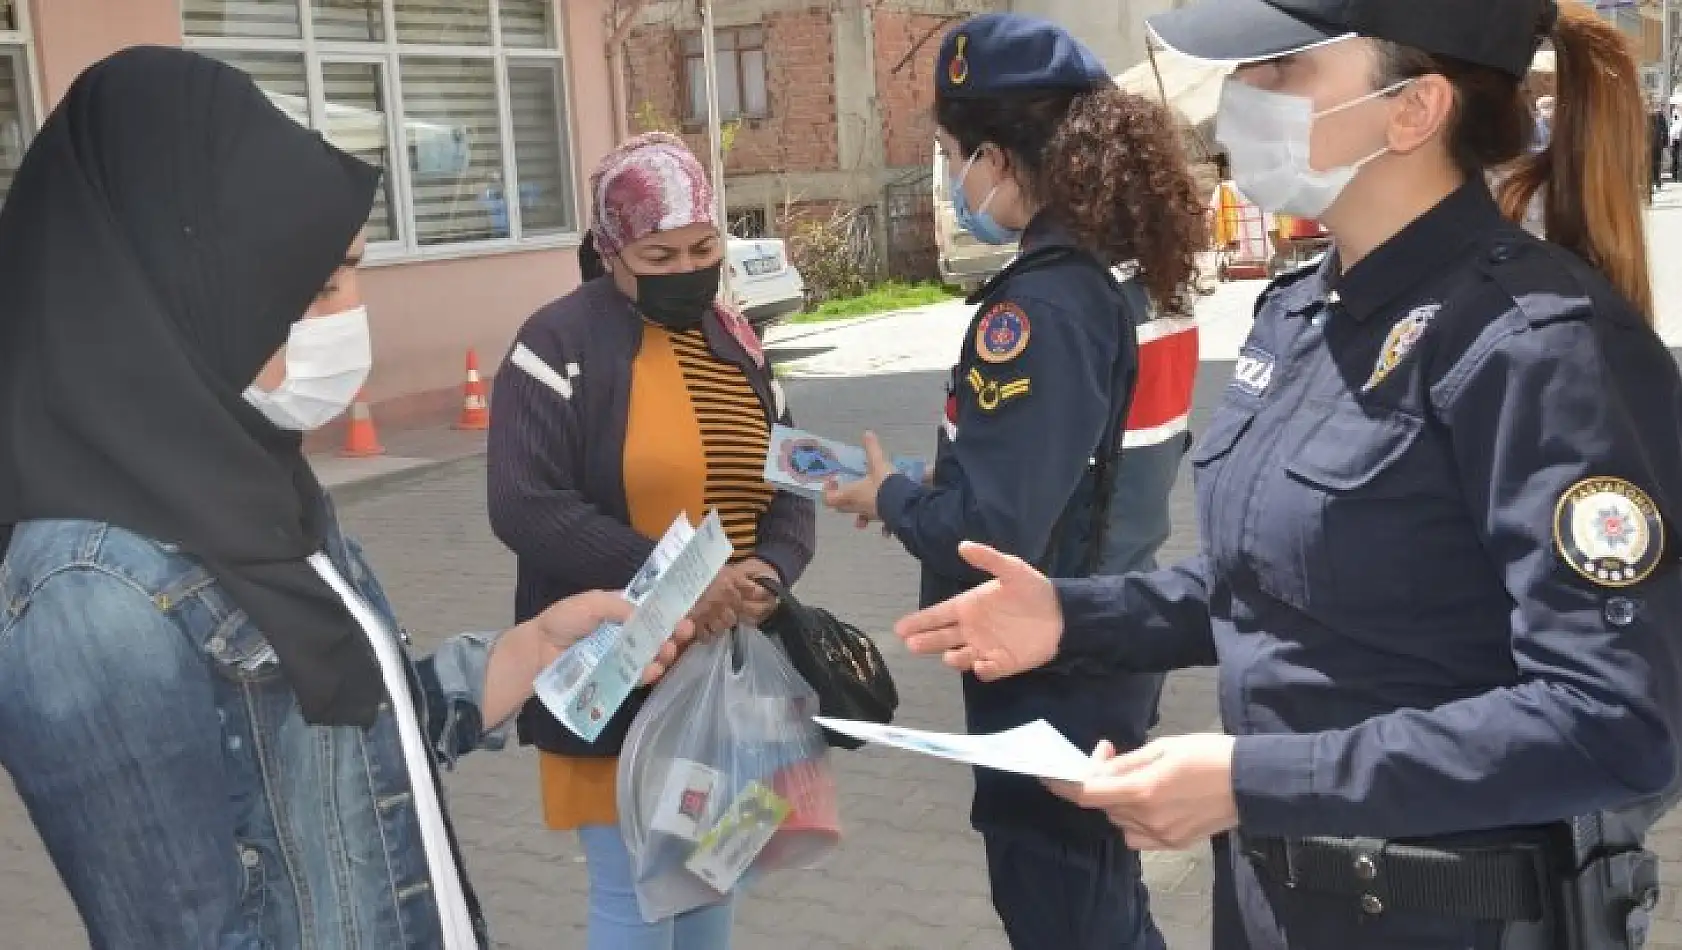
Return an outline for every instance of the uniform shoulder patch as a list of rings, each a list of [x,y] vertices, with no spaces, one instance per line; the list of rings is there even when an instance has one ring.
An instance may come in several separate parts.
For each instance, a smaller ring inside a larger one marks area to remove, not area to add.
[[[978,357],[985,362],[996,364],[1009,362],[1020,356],[1028,346],[1031,328],[1027,315],[1016,303],[1002,302],[994,305],[985,313],[978,323],[975,336],[975,347]]]
[[[1631,587],[1647,579],[1659,565],[1665,546],[1664,523],[1653,500],[1641,489],[1623,478],[1600,476],[1580,480],[1562,494],[1556,507],[1553,530],[1557,552],[1574,571],[1598,586],[1614,588]]]

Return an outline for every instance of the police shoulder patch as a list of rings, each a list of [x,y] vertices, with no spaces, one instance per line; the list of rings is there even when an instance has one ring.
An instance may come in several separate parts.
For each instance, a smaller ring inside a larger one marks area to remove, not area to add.
[[[1659,565],[1665,546],[1665,527],[1656,505],[1643,489],[1620,477],[1598,476],[1580,480],[1562,494],[1556,507],[1553,529],[1556,549],[1574,571],[1598,586],[1616,588],[1635,586],[1649,577]]]
[[[975,346],[978,357],[988,363],[1006,363],[1019,357],[1028,347],[1031,327],[1026,313],[1016,303],[1002,302],[991,307],[978,322],[975,338]]]

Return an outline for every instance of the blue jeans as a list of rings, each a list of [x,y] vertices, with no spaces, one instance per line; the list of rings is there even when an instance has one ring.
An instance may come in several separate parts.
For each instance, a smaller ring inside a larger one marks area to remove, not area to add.
[[[443,940],[395,718],[386,708],[369,729],[307,725],[267,641],[197,562],[163,544],[96,523],[36,521],[20,524],[0,564],[0,766],[9,772],[97,950],[438,950]],[[436,717],[418,709],[420,721],[467,723],[448,745],[461,752],[479,722],[463,683],[482,678],[489,645],[453,638],[420,677]],[[391,624],[388,604],[362,559],[335,534],[328,546],[347,577]]]
[[[644,922],[637,902],[631,859],[618,826],[594,825],[581,828],[578,833],[586,853],[590,883],[586,950],[729,950],[733,925],[733,898],[653,924]]]

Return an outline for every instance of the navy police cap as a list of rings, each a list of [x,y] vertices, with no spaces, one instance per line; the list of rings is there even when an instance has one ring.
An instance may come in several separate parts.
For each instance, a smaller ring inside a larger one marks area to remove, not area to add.
[[[1556,0],[1202,0],[1189,6],[1147,19],[1148,25],[1164,45],[1192,58],[1231,64],[1255,63],[1291,54],[1354,35],[1386,40],[1433,54],[1501,70],[1523,79],[1541,42],[1557,18]]]
[[[949,31],[942,43],[938,60],[937,90],[941,96],[949,98],[974,98],[1012,92],[1064,89],[1092,89],[1110,85],[1113,80],[1097,56],[1061,27],[1040,19],[1013,14],[984,14],[964,21]]]

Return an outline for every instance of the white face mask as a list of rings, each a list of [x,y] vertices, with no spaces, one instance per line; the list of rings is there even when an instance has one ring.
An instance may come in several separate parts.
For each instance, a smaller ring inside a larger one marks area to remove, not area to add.
[[[246,390],[243,397],[277,427],[302,432],[322,427],[346,411],[366,380],[372,363],[371,342],[366,308],[360,307],[332,315],[301,320],[293,324],[285,352],[286,375],[281,385],[271,392],[253,385]]]
[[[1308,98],[1263,90],[1230,77],[1224,84],[1217,117],[1217,139],[1228,152],[1234,183],[1243,195],[1266,211],[1316,219],[1328,210],[1364,165],[1389,152],[1384,146],[1353,164],[1325,170],[1314,169],[1310,162],[1312,128],[1315,121],[1391,93],[1409,84],[1409,79],[1316,114]]]

